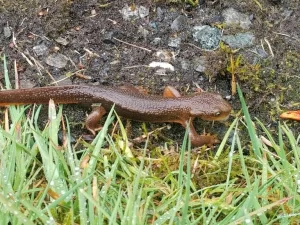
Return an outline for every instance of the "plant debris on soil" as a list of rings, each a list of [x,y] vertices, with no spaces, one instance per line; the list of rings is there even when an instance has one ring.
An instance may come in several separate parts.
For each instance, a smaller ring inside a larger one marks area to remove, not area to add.
[[[128,85],[141,86],[153,94],[161,94],[165,86],[172,85],[184,94],[192,94],[199,87],[206,91],[218,92],[232,104],[234,116],[240,109],[240,104],[235,93],[235,85],[238,81],[245,96],[251,115],[260,119],[268,127],[276,129],[280,112],[289,109],[299,109],[300,72],[299,74],[300,56],[300,13],[298,0],[257,0],[199,1],[199,4],[190,4],[194,1],[157,1],[143,0],[129,1],[95,1],[91,0],[59,1],[15,1],[2,1],[0,8],[0,38],[1,54],[7,56],[11,80],[14,80],[14,61],[19,75],[21,88],[38,87],[53,84],[63,85],[72,84],[81,84],[115,86]],[[79,106],[69,106],[66,111],[73,125],[72,132],[80,134],[87,130],[73,128],[82,126],[78,122],[84,121],[86,109]],[[212,126],[209,122],[201,121],[197,125],[199,133],[205,130],[222,138],[227,128],[226,124],[216,123]],[[185,130],[178,125],[171,124],[172,128],[163,130],[165,136],[181,143]],[[296,122],[290,122],[295,132],[299,133],[300,127]],[[150,125],[148,131],[164,125]],[[134,130],[141,134],[140,125]],[[157,68],[153,62],[161,63]],[[3,85],[3,72],[0,76]],[[159,138],[162,143],[167,139]],[[133,134],[133,139],[139,135]]]

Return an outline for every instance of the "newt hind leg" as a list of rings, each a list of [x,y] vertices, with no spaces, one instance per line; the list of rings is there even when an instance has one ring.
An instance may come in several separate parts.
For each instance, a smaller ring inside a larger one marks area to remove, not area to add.
[[[95,108],[88,116],[85,123],[87,129],[94,135],[97,133],[95,132],[101,129],[101,125],[100,127],[99,122],[104,115],[106,114],[106,110],[101,106],[99,106]]]

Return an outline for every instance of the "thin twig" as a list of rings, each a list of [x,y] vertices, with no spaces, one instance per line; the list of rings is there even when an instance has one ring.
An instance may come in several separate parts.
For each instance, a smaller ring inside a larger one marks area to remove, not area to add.
[[[20,82],[19,75],[17,69],[17,65],[16,60],[14,60],[14,64],[15,78],[15,89],[19,89],[20,87]]]
[[[51,78],[55,84],[56,81],[54,77],[53,77],[51,73],[47,70],[44,71],[48,74],[49,78],[50,76],[50,80]]]
[[[33,67],[34,65],[33,64],[26,55],[22,52],[21,52],[18,50],[28,63],[29,65]]]
[[[29,64],[31,66],[33,66],[33,64],[26,55],[22,52],[20,50],[17,45],[16,40],[16,38],[14,32],[12,34],[12,41],[14,45],[17,50],[25,59]]]
[[[120,42],[128,45],[134,47],[144,50],[150,52],[152,52],[152,50],[142,47],[132,44],[129,43],[118,39],[114,37],[113,38],[113,39]]]
[[[29,52],[27,52],[27,53],[29,57],[34,63],[38,72],[40,75],[41,77],[42,75],[41,70],[44,70],[44,68],[42,64],[32,56],[31,56]]]
[[[95,53],[88,49],[84,47],[83,49],[91,56],[96,57],[101,57],[96,53]]]
[[[273,58],[274,56],[274,55],[271,45],[267,39],[268,38],[264,38],[264,39],[268,46],[271,54],[272,56]]]
[[[50,39],[45,36],[41,36],[32,32],[28,32],[34,36],[38,37],[42,39],[47,39],[45,40],[52,41]]]
[[[277,32],[273,32],[273,33],[284,36],[288,37],[297,41],[300,42],[300,39],[296,38],[297,37],[293,37],[287,34]]]
[[[135,65],[133,66],[127,66],[122,68],[122,70],[125,69],[130,69],[144,67],[150,67],[147,65]]]
[[[66,76],[66,77],[59,80],[55,81],[51,83],[50,84],[50,85],[54,84],[58,84],[58,83],[70,78],[71,77],[82,71],[84,71],[84,69],[80,69],[82,70],[79,70],[75,72],[68,76]]]
[[[191,43],[182,43],[188,45],[202,51],[203,51],[205,50]]]
[[[260,39],[261,45],[262,48],[265,53],[266,51],[264,47],[262,39]]]

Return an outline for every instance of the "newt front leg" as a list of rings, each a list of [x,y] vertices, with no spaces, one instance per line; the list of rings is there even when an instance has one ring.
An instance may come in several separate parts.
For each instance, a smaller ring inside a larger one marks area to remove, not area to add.
[[[97,133],[95,132],[101,129],[101,125],[100,127],[99,122],[106,113],[106,110],[101,106],[99,106],[94,109],[93,110],[88,116],[85,122],[85,125],[88,130],[94,135]]]
[[[191,142],[192,145],[195,146],[199,146],[208,145],[206,146],[211,147],[215,144],[219,143],[219,141],[216,137],[215,135],[203,134],[205,135],[199,135],[196,131],[192,122],[193,121],[186,121],[186,125],[189,125],[189,135]]]
[[[219,141],[216,137],[215,135],[199,135],[196,131],[193,124],[193,120],[192,118],[188,118],[188,120],[185,120],[173,121],[182,124],[182,126],[186,128],[189,127],[189,137],[193,146],[201,146],[206,145],[210,147],[214,145],[215,144],[219,143]],[[181,97],[181,95],[175,88],[171,86],[168,86],[164,89],[163,96],[169,98],[175,97],[177,98]]]

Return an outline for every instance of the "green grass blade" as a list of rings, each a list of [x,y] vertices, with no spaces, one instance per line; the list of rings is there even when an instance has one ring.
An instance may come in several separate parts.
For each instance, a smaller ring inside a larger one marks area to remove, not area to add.
[[[245,122],[246,120],[247,127],[251,141],[253,149],[253,151],[256,157],[260,158],[262,157],[260,149],[261,149],[261,143],[258,137],[257,136],[256,132],[247,107],[241,90],[239,86],[240,85],[237,85],[237,89],[240,100],[242,107],[243,112],[245,117]]]

